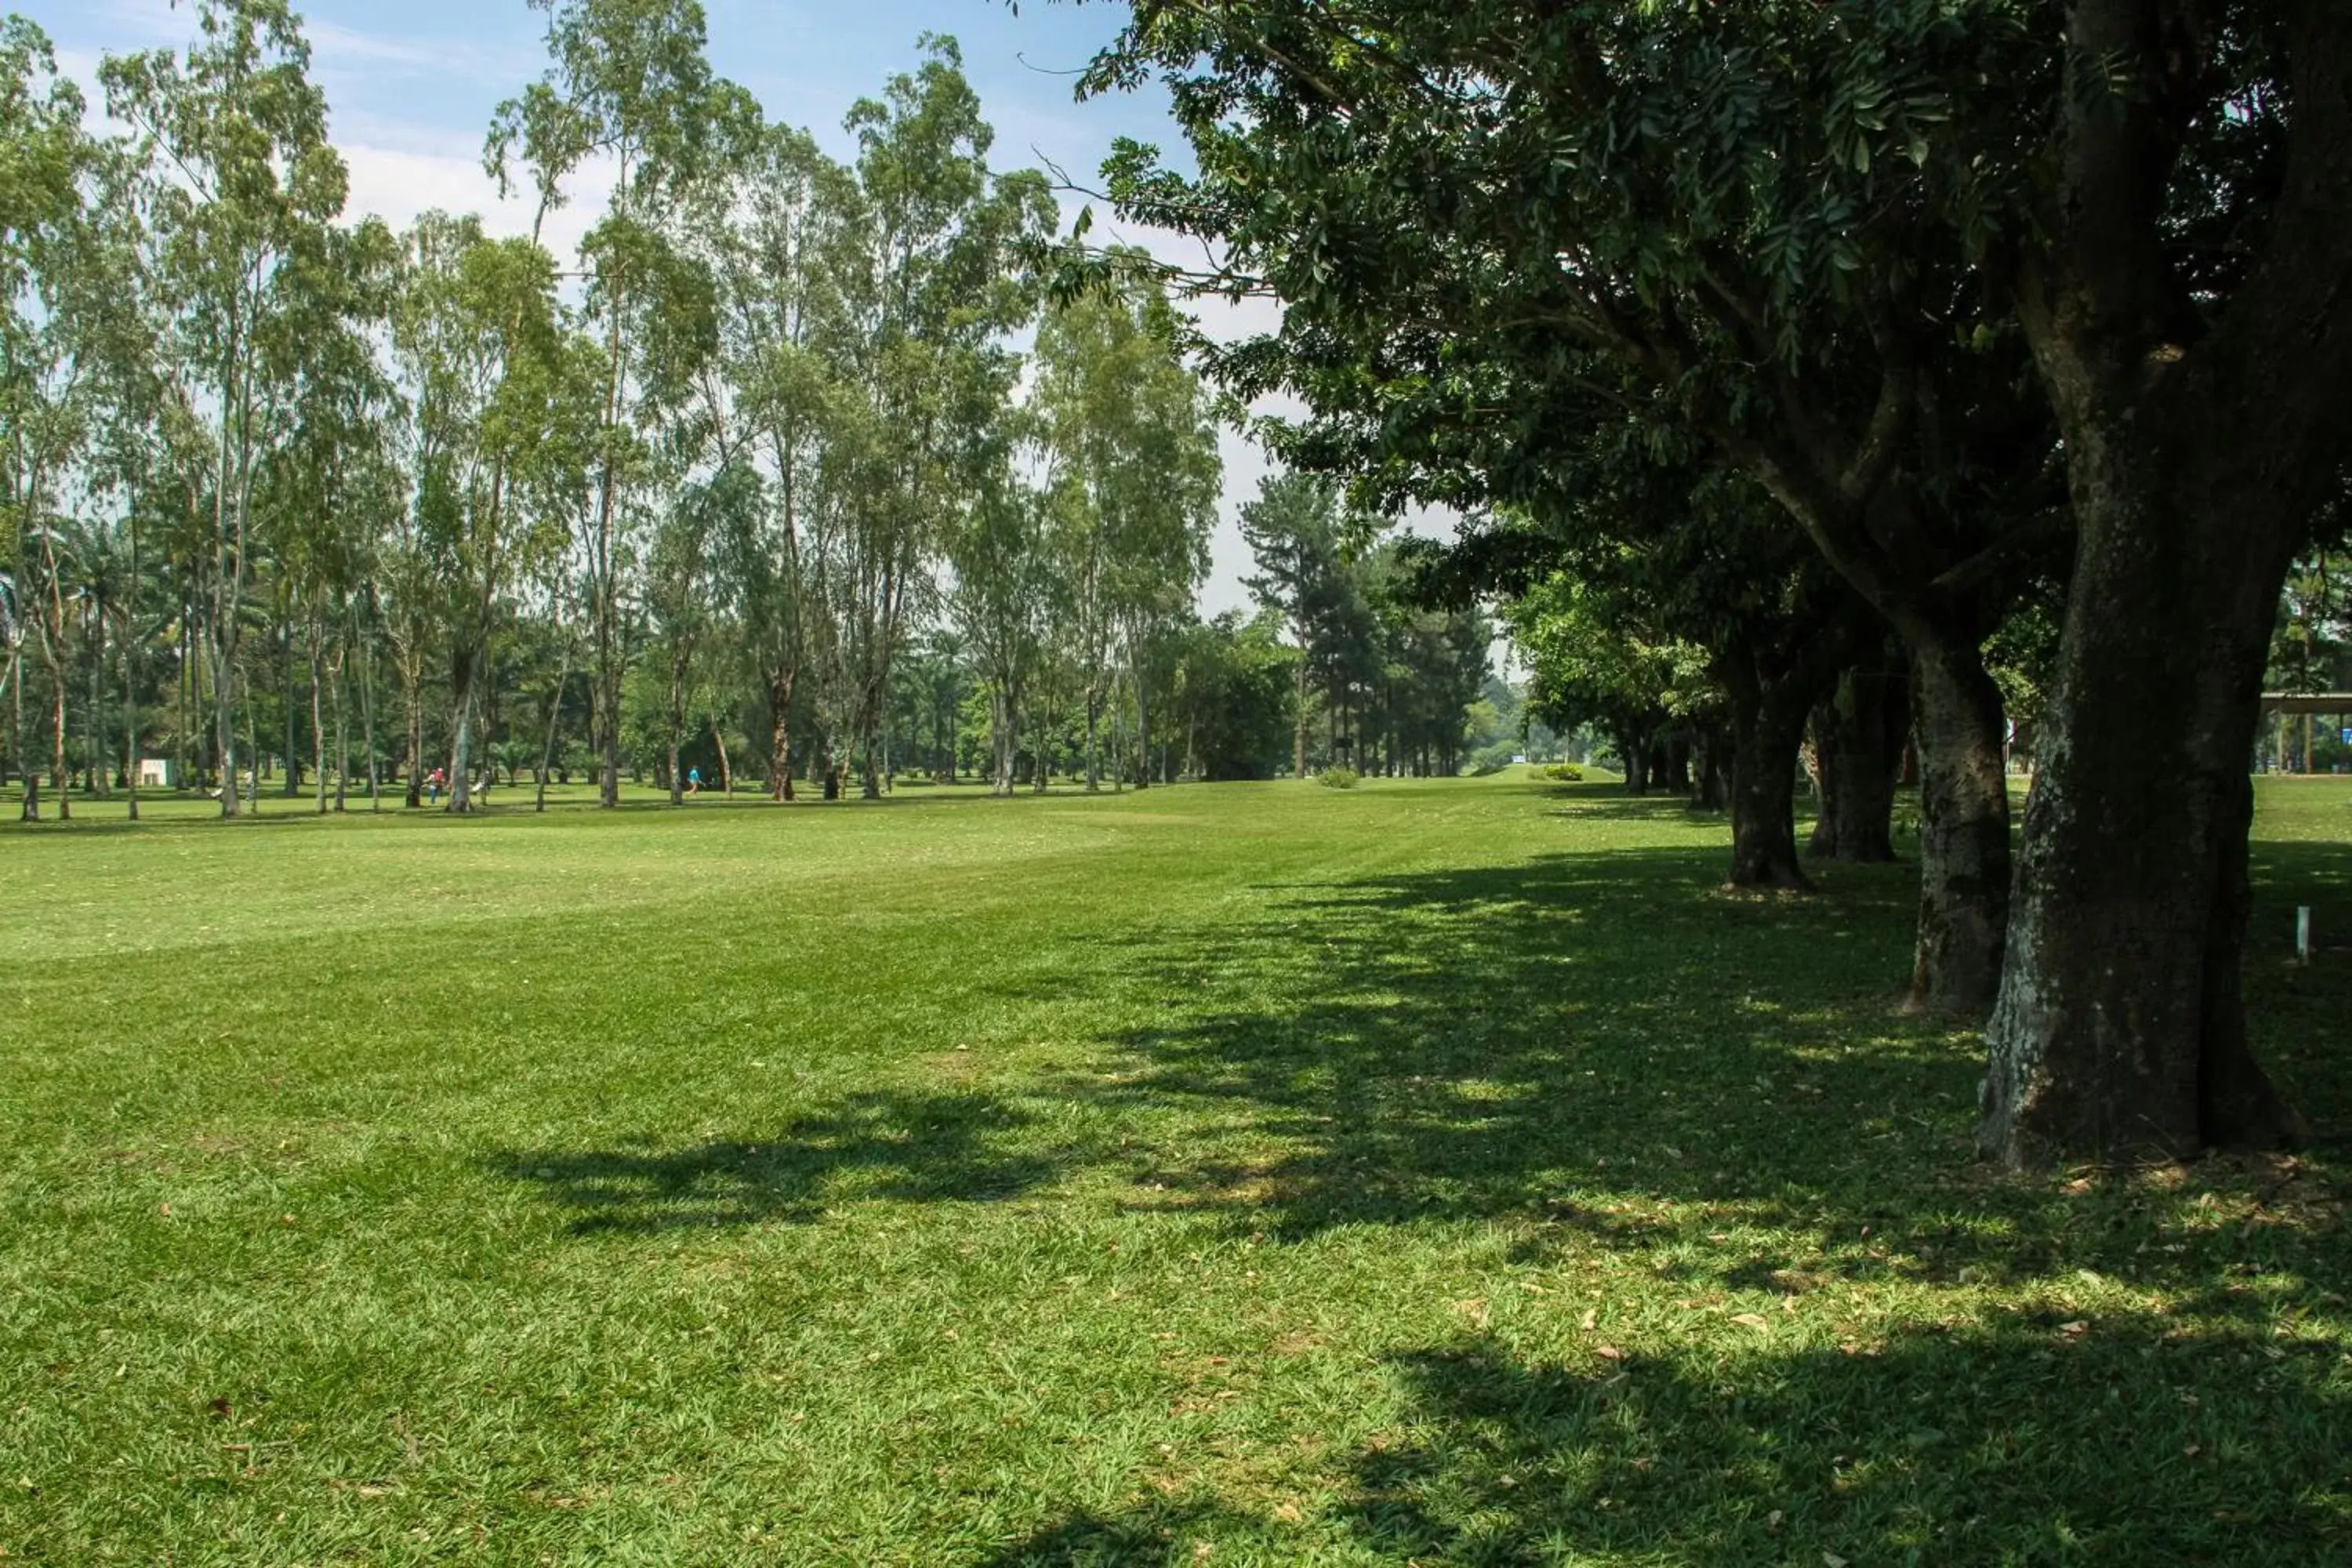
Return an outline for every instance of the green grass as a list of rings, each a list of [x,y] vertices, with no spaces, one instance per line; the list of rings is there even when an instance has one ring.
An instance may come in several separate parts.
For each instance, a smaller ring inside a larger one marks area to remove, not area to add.
[[[1718,893],[1724,831],[1666,803],[1509,777],[1465,783],[1204,786],[995,804],[967,789],[907,790],[885,805],[314,818],[278,800],[240,826],[167,804],[141,829],[92,821],[0,830],[0,1547],[10,1563],[2306,1563],[2352,1561],[2352,1168],[2333,1142],[2294,1161],[2011,1183],[1970,1169],[1975,1046],[1895,1014],[1912,889],[1905,868],[1829,868],[1819,898],[1753,900]],[[2344,1056],[2352,978],[2352,781],[2264,781],[2251,996],[2263,1050],[2319,1126],[2352,1127]],[[2287,962],[2294,904],[2336,950]]]

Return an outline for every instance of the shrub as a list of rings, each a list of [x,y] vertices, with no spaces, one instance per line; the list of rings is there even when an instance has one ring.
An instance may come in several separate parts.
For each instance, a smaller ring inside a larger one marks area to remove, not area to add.
[[[1339,789],[1353,789],[1360,781],[1360,775],[1354,770],[1341,766],[1325,768],[1317,777],[1317,782],[1326,787]]]
[[[1571,763],[1558,763],[1539,766],[1538,776],[1560,782],[1582,782],[1585,776],[1584,772],[1580,765]]]

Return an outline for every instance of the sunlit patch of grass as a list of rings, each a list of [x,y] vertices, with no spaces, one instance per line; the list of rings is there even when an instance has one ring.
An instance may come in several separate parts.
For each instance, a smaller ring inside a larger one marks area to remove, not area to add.
[[[510,791],[478,821],[395,812],[323,822],[270,800],[262,825],[206,824],[199,803],[152,810],[148,826],[0,828],[0,1549],[35,1563],[1525,1563],[2341,1562],[2352,1555],[2352,1253],[2337,1145],[2287,1158],[2010,1182],[1969,1165],[1977,1046],[1896,1011],[1913,893],[1906,868],[1824,868],[1818,897],[1759,902],[1720,897],[1723,827],[1666,801],[1509,780],[1207,787],[1000,803],[942,787],[879,805],[529,811]],[[2352,786],[2265,780],[2249,983],[2260,1046],[2323,1129],[2348,1124],[2341,1049],[2352,954],[2292,962],[2292,910],[2352,930]]]

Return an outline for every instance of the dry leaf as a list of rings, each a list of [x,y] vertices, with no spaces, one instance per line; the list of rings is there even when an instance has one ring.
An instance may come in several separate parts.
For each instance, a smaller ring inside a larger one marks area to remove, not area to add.
[[[1734,1315],[1733,1321],[1759,1330],[1769,1328],[1769,1321],[1760,1314],[1754,1312],[1744,1312]]]
[[[1581,1328],[1588,1332],[1597,1328],[1597,1309],[1588,1309],[1583,1315],[1581,1321]]]
[[[1596,1353],[1605,1359],[1612,1361],[1622,1361],[1626,1353],[1618,1347],[1604,1344],[1597,1347]]]

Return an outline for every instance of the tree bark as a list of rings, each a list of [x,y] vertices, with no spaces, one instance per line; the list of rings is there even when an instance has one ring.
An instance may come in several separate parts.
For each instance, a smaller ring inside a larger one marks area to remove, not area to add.
[[[421,806],[424,777],[424,751],[421,673],[413,660],[403,668],[407,724],[405,771],[405,805],[413,809]]]
[[[1813,723],[1822,806],[1809,850],[1809,857],[1853,863],[1885,863],[1895,859],[1891,823],[1896,766],[1910,715],[1904,677],[1880,658],[1842,670],[1835,691],[1815,711]]]
[[[1615,738],[1625,767],[1624,783],[1628,794],[1637,797],[1646,795],[1650,784],[1649,763],[1651,751],[1638,731],[1629,729],[1620,731]]]
[[[547,725],[537,779],[534,810],[542,814],[546,807],[546,792],[558,735],[563,698],[570,676],[572,647],[569,635],[564,637],[560,661],[559,677],[550,699]]]
[[[793,682],[790,677],[778,678],[772,672],[767,684],[771,722],[770,782],[772,798],[779,802],[789,802],[794,798],[790,746],[790,721]]]
[[[2069,79],[2047,242],[2020,260],[2018,311],[2062,426],[2076,535],[2074,572],[2019,858],[2006,965],[1990,1030],[1979,1148],[2010,1166],[2288,1143],[2304,1129],[2248,1050],[2239,973],[2246,928],[2252,753],[2263,669],[2285,573],[2352,447],[2352,43],[2337,7],[2313,2],[2278,8],[2291,103],[2282,180],[2242,279],[2219,300],[2200,300],[2168,259],[2166,197],[2193,109],[2210,90],[2194,32],[2177,39],[2126,0],[2074,0]],[[2120,69],[2150,89],[2123,103],[2101,89]]]
[[[1914,972],[1906,1003],[1918,1010],[1980,1021],[1993,1005],[2000,980],[2011,896],[2011,817],[2003,750],[2006,725],[2000,695],[1974,644],[1958,638],[1945,647],[1915,647],[1912,671],[1920,787],[1921,885]],[[1895,776],[1905,753],[1905,733],[1893,733],[1887,776]]]
[[[361,644],[361,701],[364,746],[367,758],[369,803],[371,813],[381,810],[381,787],[377,738],[374,721],[372,639],[362,639]]]
[[[2141,508],[2095,509],[2087,524],[2019,863],[2007,965],[1990,1029],[1980,1144],[1988,1157],[2019,1167],[2144,1152],[2179,1158],[2215,1145],[2271,1146],[2292,1140],[2301,1127],[2247,1049],[2239,974],[2248,900],[2247,842],[2252,798],[2246,769],[2255,729],[2264,647],[2284,560],[2220,569],[2227,540],[2189,541],[2185,526],[2158,527]]]
[[[1294,696],[1294,779],[1302,780],[1306,777],[1307,738],[1308,722],[1307,696],[1310,655],[1309,628],[1302,618],[1297,628],[1299,644],[1299,658],[1297,668]]]
[[[322,718],[323,650],[323,628],[314,624],[312,628],[310,659],[310,706],[314,761],[314,785],[317,815],[327,815],[329,811],[326,744]]]
[[[472,808],[469,771],[478,653],[470,648],[458,652],[452,664],[452,705],[454,733],[449,773],[450,795],[445,810],[452,814],[467,814]]]
[[[20,803],[20,821],[34,822],[40,821],[39,781],[31,753],[27,728],[24,721],[23,681],[24,667],[20,650],[13,650],[10,658],[9,679],[12,705],[12,738],[17,768],[25,784]]]
[[[1736,668],[1726,679],[1731,698],[1734,750],[1730,797],[1733,849],[1728,885],[1743,889],[1809,890],[1812,885],[1799,862],[1794,832],[1794,782],[1812,693],[1796,682],[1759,680],[1751,671]]]
[[[1725,765],[1726,740],[1719,727],[1710,726],[1700,734],[1693,805],[1702,811],[1724,811],[1727,805],[1727,781]]]

